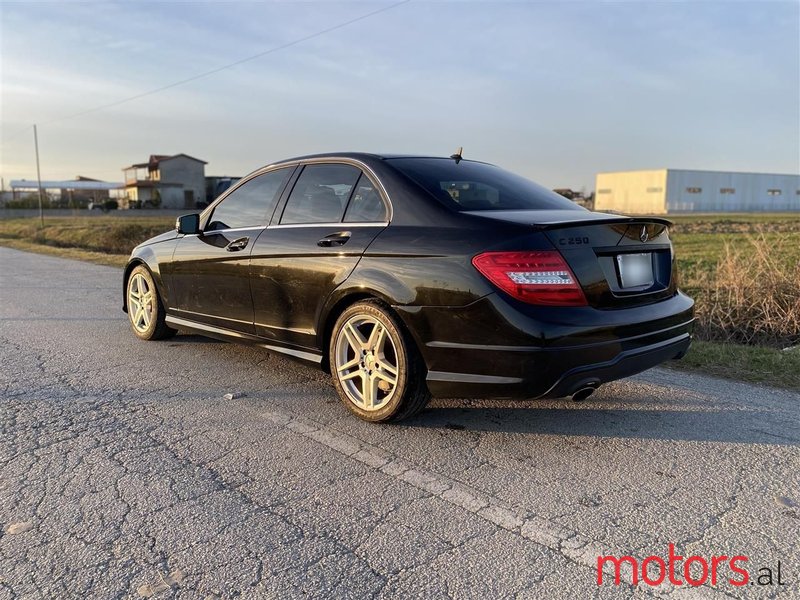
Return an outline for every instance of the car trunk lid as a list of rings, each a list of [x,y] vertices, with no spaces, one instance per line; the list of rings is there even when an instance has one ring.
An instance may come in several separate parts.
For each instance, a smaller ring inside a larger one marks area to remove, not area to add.
[[[610,309],[651,303],[674,295],[676,288],[673,273],[673,254],[668,228],[670,221],[655,217],[631,217],[578,210],[560,210],[556,211],[469,211],[471,215],[530,226],[533,230],[542,232],[564,258],[580,284],[589,305],[597,308]]]

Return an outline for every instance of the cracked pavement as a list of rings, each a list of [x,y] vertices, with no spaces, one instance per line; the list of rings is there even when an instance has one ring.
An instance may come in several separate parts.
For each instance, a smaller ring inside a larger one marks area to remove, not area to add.
[[[0,248],[0,598],[393,598],[611,598],[800,597],[800,394],[658,369],[604,387],[586,402],[436,400],[416,419],[390,426],[362,423],[344,411],[325,373],[264,351],[184,334],[162,343],[136,340],[121,309],[120,270]],[[596,585],[597,553],[666,556],[669,541],[685,555],[747,554],[751,571],[781,562],[785,586],[660,587]],[[243,397],[224,401],[228,392],[243,392]]]

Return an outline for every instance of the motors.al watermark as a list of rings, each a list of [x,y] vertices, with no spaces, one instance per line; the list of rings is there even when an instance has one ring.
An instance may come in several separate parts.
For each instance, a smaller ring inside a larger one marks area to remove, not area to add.
[[[618,586],[624,583],[635,585],[643,584],[656,587],[666,582],[674,586],[688,586],[695,587],[708,584],[712,586],[727,585],[739,587],[750,585],[755,586],[785,586],[791,583],[785,567],[779,559],[768,565],[752,565],[747,555],[717,555],[707,556],[693,555],[686,557],[678,554],[673,543],[669,543],[666,556],[652,555],[643,557],[638,559],[630,555],[619,556],[607,555],[599,555],[597,561],[597,585],[612,584]]]

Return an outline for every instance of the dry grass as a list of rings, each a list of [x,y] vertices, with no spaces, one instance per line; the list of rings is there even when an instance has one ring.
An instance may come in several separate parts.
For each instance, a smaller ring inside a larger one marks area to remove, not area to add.
[[[0,239],[23,241],[44,246],[68,249],[69,248],[114,255],[129,256],[133,248],[144,240],[168,230],[174,227],[174,219],[167,217],[147,217],[143,218],[106,216],[94,217],[59,217],[46,219],[44,227],[40,227],[37,219],[17,219],[0,221]]]
[[[745,236],[738,244],[726,242],[721,256],[712,270],[696,269],[682,278],[682,287],[696,299],[697,329],[698,339],[782,348],[800,344],[800,261],[786,259],[794,253],[796,240],[792,238],[780,239],[762,234]]]
[[[64,248],[33,243],[24,240],[4,238],[0,237],[0,246],[3,246],[19,250],[74,260],[79,260],[112,267],[124,267],[128,260],[128,255],[110,254],[99,252],[94,252],[77,248]]]

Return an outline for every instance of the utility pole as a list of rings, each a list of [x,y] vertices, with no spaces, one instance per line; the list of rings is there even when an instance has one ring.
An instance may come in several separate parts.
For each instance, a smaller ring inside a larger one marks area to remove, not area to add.
[[[37,128],[36,124],[33,125],[36,157],[37,177],[38,185],[39,207],[39,214],[41,227],[44,227],[43,212],[43,193],[41,181],[39,156]]]

